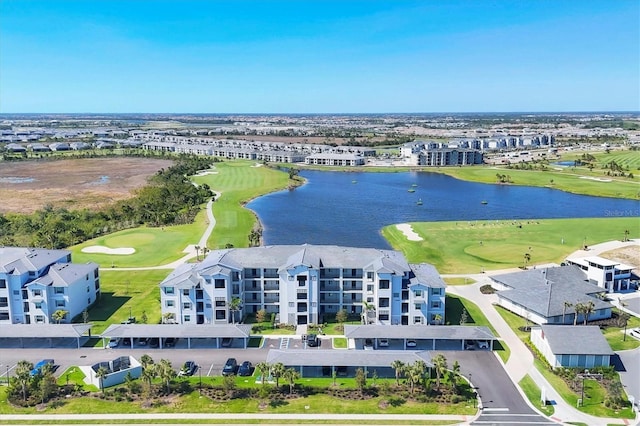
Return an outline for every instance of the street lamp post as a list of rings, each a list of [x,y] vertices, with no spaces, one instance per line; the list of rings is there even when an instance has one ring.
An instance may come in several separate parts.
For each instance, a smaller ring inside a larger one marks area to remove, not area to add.
[[[201,370],[200,366],[198,366],[199,376],[199,393],[201,396],[202,379]]]
[[[586,376],[589,374],[589,370],[585,370],[585,371],[582,376],[582,380],[581,397],[581,406],[584,407],[584,398],[585,380]]]

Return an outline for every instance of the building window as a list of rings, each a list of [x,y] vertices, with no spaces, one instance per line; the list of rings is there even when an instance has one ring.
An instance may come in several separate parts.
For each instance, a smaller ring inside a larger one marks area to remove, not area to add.
[[[440,288],[435,288],[431,290],[432,295],[441,295],[442,293],[442,289]]]
[[[414,291],[415,297],[423,297],[422,292],[422,290],[416,290]]]
[[[224,289],[225,287],[225,280],[223,279],[215,279],[214,286],[214,288],[219,289]]]
[[[432,308],[439,309],[440,307],[440,302],[432,302],[431,305]]]
[[[188,310],[191,309],[191,303],[189,302],[184,302],[183,304],[183,308],[184,310]]]
[[[289,307],[293,308],[295,306],[294,302],[289,302]]]
[[[8,307],[8,298],[6,297],[0,297],[0,307]]]
[[[35,302],[34,305],[36,309],[42,309],[42,302]]]
[[[35,315],[34,320],[35,318],[35,323],[44,323],[44,316],[42,315]]]
[[[33,296],[36,297],[41,297],[42,295],[42,290],[40,289],[34,289],[33,291],[32,289]]]
[[[90,291],[90,286],[87,286],[86,288],[86,292],[89,293]]]
[[[389,289],[390,284],[389,280],[380,280],[379,284],[379,288],[382,289]]]
[[[226,301],[224,300],[216,300],[215,302],[215,306],[218,307],[225,307],[226,305]],[[210,308],[210,305],[209,306]]]
[[[367,290],[369,293],[373,293],[374,289],[374,288],[373,284],[368,284],[367,286]]]
[[[172,295],[174,294],[174,287],[165,287],[165,294]]]
[[[172,300],[166,300],[165,302],[165,306],[168,307],[174,307],[174,303],[176,303]]]
[[[190,290],[188,289],[183,289],[182,292],[184,296],[189,296],[190,294]]]
[[[414,306],[415,310],[421,310],[421,305],[420,303],[416,303]]]
[[[55,306],[58,307],[65,307],[65,301],[63,300],[56,300],[55,302]]]
[[[224,320],[226,317],[226,311],[224,310],[216,310],[216,320]]]
[[[374,302],[374,298],[372,297],[367,297],[367,303],[372,304]]]
[[[183,320],[183,322],[189,322],[191,321],[190,316],[191,315],[184,315]]]
[[[6,280],[4,279],[0,279],[0,289],[8,288],[7,287]]]
[[[13,290],[13,295],[16,296],[20,296],[20,291],[18,290]]]
[[[389,319],[389,314],[380,314],[379,317],[380,320],[383,321],[388,321]]]
[[[367,274],[367,279],[371,281],[372,279],[373,281],[374,276],[374,272],[370,271],[368,271]]]
[[[91,303],[91,298],[90,297],[86,300],[88,300],[87,304],[90,305]]]
[[[414,319],[414,324],[418,324],[422,323],[422,317],[418,316],[415,316]]]

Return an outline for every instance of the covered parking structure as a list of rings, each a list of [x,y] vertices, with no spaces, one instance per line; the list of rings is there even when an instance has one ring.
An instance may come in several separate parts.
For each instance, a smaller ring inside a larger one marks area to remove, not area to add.
[[[428,368],[432,368],[431,357],[429,351],[405,351],[401,350],[371,351],[366,352],[343,350],[312,350],[306,349],[284,350],[271,349],[268,353],[266,361],[269,364],[282,363],[288,368],[293,368],[300,372],[301,377],[333,377],[333,375],[345,377],[354,377],[357,369],[362,368],[365,373],[372,374],[375,370],[377,377],[391,378],[395,377],[395,371],[390,365],[397,360],[402,361],[405,365],[412,364],[417,361],[424,361]]]
[[[11,324],[0,326],[0,347],[8,348],[17,346],[21,348],[25,348],[25,343],[32,343],[27,347],[40,347],[37,342],[48,341],[48,347],[54,347],[65,346],[59,344],[53,345],[53,339],[75,339],[77,348],[81,348],[81,339],[90,337],[90,330],[93,324]]]
[[[225,325],[195,325],[173,324],[116,324],[108,327],[100,336],[103,340],[103,347],[106,347],[108,340],[129,338],[131,348],[134,348],[134,339],[139,338],[158,338],[159,349],[162,349],[164,340],[168,338],[181,339],[186,339],[187,343],[187,348],[191,349],[192,339],[215,339],[217,348],[221,347],[221,339],[240,339],[243,343],[243,348],[247,348],[251,330],[251,325],[240,324],[238,325],[231,324]]]
[[[349,348],[360,349],[371,346],[376,349],[448,350],[463,350],[467,348],[471,348],[470,343],[487,342],[487,349],[493,350],[493,344],[496,338],[487,326],[457,326],[435,325],[344,325],[345,336],[349,341]],[[381,341],[386,341],[386,345],[380,346]]]

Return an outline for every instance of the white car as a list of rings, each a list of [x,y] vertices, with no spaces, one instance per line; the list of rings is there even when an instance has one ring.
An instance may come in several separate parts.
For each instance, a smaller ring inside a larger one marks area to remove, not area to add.
[[[408,340],[406,344],[406,347],[415,347],[417,346],[417,342],[414,340]]]
[[[384,338],[378,340],[378,346],[381,347],[387,347],[389,346],[389,342],[388,339]]]
[[[120,343],[120,339],[116,339],[118,338],[114,339],[110,339],[108,345],[109,348],[114,348],[118,347]]]
[[[479,340],[477,343],[478,349],[489,349],[489,342],[485,340]]]

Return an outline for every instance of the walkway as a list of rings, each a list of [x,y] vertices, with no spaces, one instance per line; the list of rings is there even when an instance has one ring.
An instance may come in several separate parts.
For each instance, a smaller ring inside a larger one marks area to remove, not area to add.
[[[490,276],[516,271],[520,269],[508,269],[510,270],[488,271],[484,274],[469,274],[443,275],[443,277],[467,277],[476,281],[473,285],[447,286],[447,292],[467,299],[478,305],[496,331],[511,351],[509,359],[505,365],[505,369],[512,380],[516,384],[527,374],[534,380],[539,388],[545,390],[547,401],[553,401],[555,411],[552,419],[562,422],[581,422],[590,426],[605,426],[615,424],[635,424],[633,420],[595,417],[584,413],[567,404],[536,368],[533,364],[533,357],[530,351],[496,310],[497,295],[485,295],[480,292],[480,287],[491,282]],[[590,246],[588,251],[580,250],[568,257],[594,256],[606,251],[628,246],[640,244],[640,240],[632,240],[627,242],[615,241]],[[527,400],[519,387],[518,388],[523,397]]]
[[[185,250],[186,254],[181,258],[173,262],[163,265],[147,267],[133,267],[111,268],[100,268],[105,270],[120,271],[150,270],[167,269],[174,269],[190,260],[198,255],[198,253],[195,249],[196,245],[189,245]],[[197,245],[202,248],[207,246],[207,243],[216,225],[216,221],[212,211],[213,199],[206,204],[206,209],[208,225],[206,229],[203,233]],[[215,198],[217,201],[222,194],[219,192],[215,192]]]

